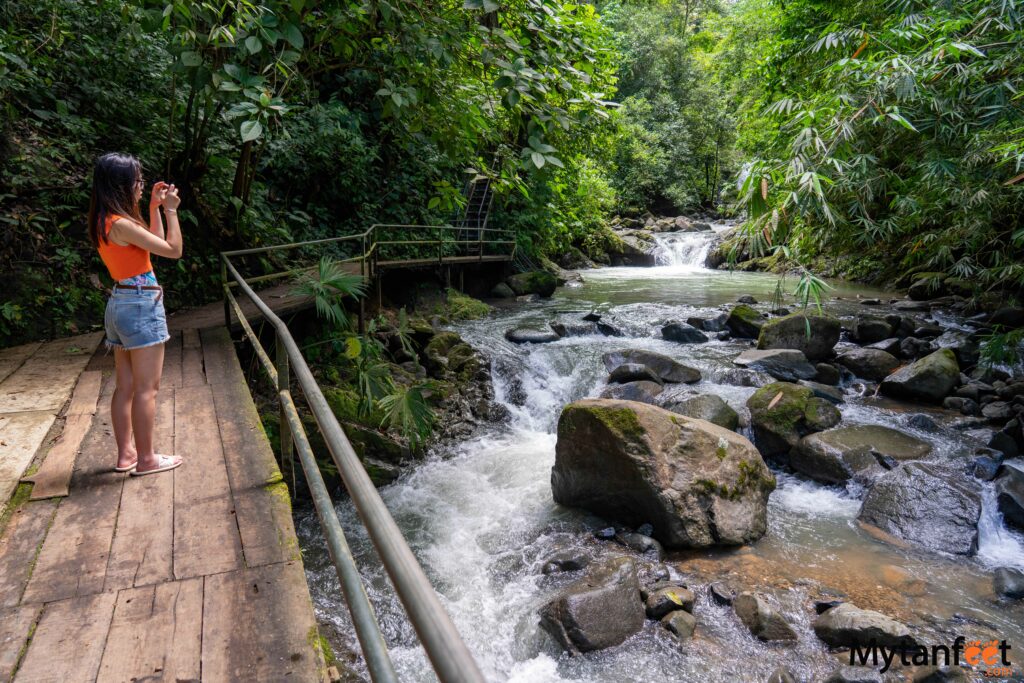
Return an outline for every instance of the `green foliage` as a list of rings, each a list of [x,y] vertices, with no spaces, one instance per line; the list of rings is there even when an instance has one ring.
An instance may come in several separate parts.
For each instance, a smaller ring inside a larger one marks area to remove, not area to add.
[[[334,261],[328,257],[322,257],[314,274],[303,274],[295,288],[295,293],[313,298],[318,315],[331,325],[343,331],[351,330],[351,321],[344,309],[342,301],[345,297],[360,298],[365,294],[367,285],[362,276],[345,271],[343,264]]]
[[[384,415],[381,425],[386,426],[401,433],[407,438],[414,449],[422,446],[432,433],[436,418],[423,394],[423,385],[410,386],[395,386],[393,391],[379,400],[379,406]]]
[[[740,193],[750,214],[746,234],[754,252],[778,244],[789,244],[799,259],[835,252],[874,256],[907,270],[941,271],[985,288],[1020,288],[1024,283],[1024,271],[1013,254],[1024,240],[1024,187],[1017,178],[1024,167],[1024,117],[1020,104],[1024,67],[1020,59],[1024,13],[1018,3],[984,0],[947,3],[865,1],[854,3],[825,3],[803,0],[772,13],[773,30],[758,46],[766,55],[761,70],[763,99],[753,106],[757,116],[771,121]],[[743,4],[763,7],[763,0]]]
[[[448,310],[448,317],[452,320],[456,321],[477,319],[486,316],[491,310],[491,306],[451,288],[446,289],[446,298]]]

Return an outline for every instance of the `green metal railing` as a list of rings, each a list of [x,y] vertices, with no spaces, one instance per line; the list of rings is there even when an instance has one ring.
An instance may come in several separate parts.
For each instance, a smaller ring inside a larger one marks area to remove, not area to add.
[[[293,276],[302,268],[246,279],[238,272],[232,258],[342,242],[359,242],[359,255],[338,261],[359,263],[359,273],[366,277],[379,275],[382,267],[397,267],[403,262],[421,264],[424,246],[432,252],[428,258],[444,265],[446,259],[467,258],[457,252],[474,247],[481,262],[488,247],[512,247],[507,257],[514,255],[514,239],[484,239],[487,233],[504,236],[513,234],[503,230],[482,230],[478,240],[445,239],[454,226],[375,225],[362,234],[221,253],[222,275],[226,324],[230,328],[232,311],[252,345],[263,369],[276,388],[280,414],[280,446],[282,465],[289,472],[294,489],[294,454],[296,450],[371,678],[376,683],[397,683],[397,676],[369,599],[292,396],[292,374],[307,403],[355,507],[437,675],[443,683],[481,683],[484,677],[374,486],[321,391],[288,328],[251,287],[253,283]],[[275,359],[270,358],[231,290],[240,290],[275,329]],[[383,230],[432,231],[439,235],[433,239],[380,239]],[[397,246],[418,248],[421,259],[380,260],[381,252]]]

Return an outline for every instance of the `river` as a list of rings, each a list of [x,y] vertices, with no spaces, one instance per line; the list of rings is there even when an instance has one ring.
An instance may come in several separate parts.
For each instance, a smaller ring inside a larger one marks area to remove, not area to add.
[[[1024,568],[1024,538],[1006,529],[995,507],[990,485],[985,485],[979,552],[975,558],[949,558],[878,542],[855,524],[862,491],[827,487],[781,471],[769,502],[769,530],[758,543],[738,549],[676,553],[668,557],[676,576],[696,591],[697,636],[680,644],[655,622],[618,647],[577,657],[565,656],[539,625],[538,608],[580,574],[542,575],[543,561],[558,547],[599,544],[591,535],[608,522],[553,503],[549,478],[555,455],[555,427],[561,407],[574,400],[599,394],[606,377],[600,354],[620,348],[641,348],[663,353],[702,371],[704,378],[694,389],[719,395],[740,413],[755,386],[736,386],[732,358],[750,344],[739,340],[685,346],[660,339],[660,322],[717,314],[743,294],[753,295],[765,311],[779,280],[775,275],[708,270],[703,264],[712,241],[708,232],[659,235],[661,265],[649,268],[606,268],[582,272],[584,283],[560,288],[550,300],[501,308],[485,319],[453,326],[466,340],[490,357],[497,398],[509,407],[511,420],[484,428],[472,438],[434,453],[380,492],[489,680],[522,682],[763,681],[783,663],[805,680],[821,680],[840,663],[812,633],[813,600],[823,595],[841,595],[858,605],[901,619],[934,642],[949,642],[954,635],[1007,638],[1015,649],[1024,647],[1024,607],[994,601],[990,571],[997,566]],[[337,505],[403,681],[436,681],[349,503]],[[800,636],[796,645],[783,648],[755,641],[730,610],[711,601],[706,584],[724,578],[736,588],[766,591]],[[351,633],[347,612],[313,512],[297,510],[297,524],[317,617],[339,634]],[[852,385],[841,408],[844,424],[872,423],[895,427],[934,444],[933,459],[954,458],[971,449],[961,432],[946,427],[930,434],[908,426],[909,416],[923,411],[859,395]],[[516,346],[503,339],[504,330],[520,326],[544,327],[552,320],[574,321],[595,309],[626,332],[622,338],[599,336],[568,337],[549,344]],[[838,316],[865,311],[856,297],[889,298],[886,292],[834,282],[827,309]],[[746,381],[757,386],[772,380],[754,375]],[[339,635],[348,649],[356,649],[354,638]]]

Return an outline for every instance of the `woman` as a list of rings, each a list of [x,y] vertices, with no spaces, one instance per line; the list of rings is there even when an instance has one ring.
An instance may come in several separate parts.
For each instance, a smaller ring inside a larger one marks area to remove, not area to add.
[[[157,283],[150,260],[150,254],[176,259],[182,256],[182,238],[176,212],[180,201],[176,187],[160,181],[154,185],[149,202],[149,226],[143,221],[139,208],[144,182],[139,161],[130,155],[111,153],[97,158],[88,220],[90,237],[115,283],[105,311],[106,346],[115,352],[116,385],[111,404],[112,421],[118,452],[115,470],[139,476],[172,470],[182,464],[181,457],[155,454],[153,440],[156,401],[162,370],[165,342],[169,339],[161,288]],[[160,207],[167,222],[166,239]]]

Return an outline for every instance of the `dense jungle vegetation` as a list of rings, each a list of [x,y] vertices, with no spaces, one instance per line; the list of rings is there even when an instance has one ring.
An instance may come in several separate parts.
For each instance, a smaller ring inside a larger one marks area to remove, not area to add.
[[[1024,99],[1024,8],[1014,0],[870,0],[840,3],[819,0],[605,0],[592,4],[545,0],[212,0],[205,2],[138,0],[8,0],[0,6],[0,257],[4,266],[0,319],[0,345],[85,330],[102,320],[104,273],[84,233],[92,161],[101,151],[124,150],[142,158],[147,180],[168,179],[182,187],[186,259],[156,266],[172,307],[218,298],[218,250],[359,232],[374,222],[429,223],[448,221],[458,210],[467,173],[492,176],[499,201],[494,223],[514,229],[523,254],[555,254],[571,246],[599,252],[613,214],[722,212],[746,219],[737,248],[753,255],[783,249],[787,258],[814,267],[853,254],[852,277],[895,280],[911,272],[1016,296],[1024,285]]]

